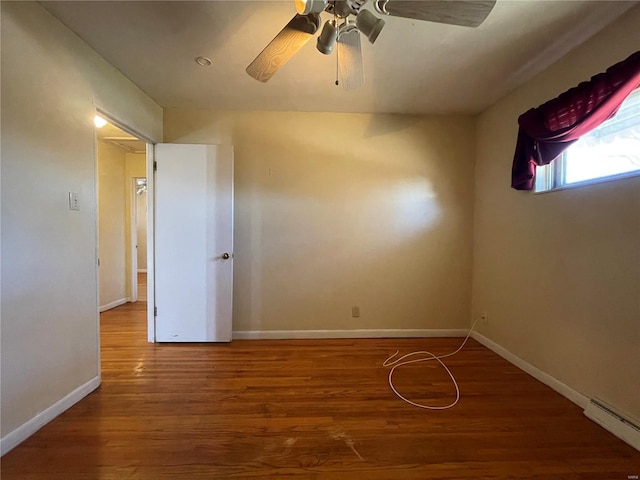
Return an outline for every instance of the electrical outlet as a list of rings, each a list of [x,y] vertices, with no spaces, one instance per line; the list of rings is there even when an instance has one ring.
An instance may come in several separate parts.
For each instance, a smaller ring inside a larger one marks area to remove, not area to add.
[[[359,306],[353,306],[352,309],[352,315],[350,315],[354,318],[360,317],[360,310]]]

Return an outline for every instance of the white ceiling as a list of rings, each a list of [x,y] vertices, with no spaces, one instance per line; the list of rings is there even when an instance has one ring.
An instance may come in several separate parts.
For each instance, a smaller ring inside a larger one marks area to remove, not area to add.
[[[355,91],[347,91],[335,86],[335,55],[325,56],[316,50],[314,38],[265,85],[245,74],[245,68],[265,46],[295,14],[294,0],[262,1],[193,1],[158,2],[152,1],[46,1],[41,4],[163,107],[174,107],[243,110],[421,113],[478,113],[590,37],[639,1],[499,0],[484,24],[474,29],[385,16],[386,25],[374,46],[364,41],[365,86]],[[212,67],[200,67],[193,60],[197,55],[213,59]]]

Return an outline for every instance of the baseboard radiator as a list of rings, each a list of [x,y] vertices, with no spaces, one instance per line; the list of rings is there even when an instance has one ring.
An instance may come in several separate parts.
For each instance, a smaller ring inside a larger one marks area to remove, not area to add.
[[[628,418],[603,401],[596,398],[592,398],[583,414],[636,449],[640,451],[640,422]]]

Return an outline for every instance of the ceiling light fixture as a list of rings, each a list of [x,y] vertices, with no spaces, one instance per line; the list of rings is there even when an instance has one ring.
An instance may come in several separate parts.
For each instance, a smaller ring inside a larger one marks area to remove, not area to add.
[[[384,20],[378,18],[368,10],[362,9],[358,14],[356,18],[356,24],[359,31],[367,37],[371,44],[375,42],[385,24]]]
[[[101,128],[105,126],[108,122],[105,119],[98,115],[95,115],[94,118],[94,123],[96,128]]]
[[[307,15],[313,13],[319,13],[323,11],[327,6],[327,0],[295,0],[295,4],[297,12],[301,15]]]
[[[336,40],[338,36],[338,28],[337,24],[335,20],[328,20],[325,24],[321,33],[317,40],[317,50],[326,55],[330,54],[333,50]]]
[[[197,64],[204,67],[211,66],[212,64],[212,60],[209,59],[209,58],[201,56],[198,56],[194,59]]]

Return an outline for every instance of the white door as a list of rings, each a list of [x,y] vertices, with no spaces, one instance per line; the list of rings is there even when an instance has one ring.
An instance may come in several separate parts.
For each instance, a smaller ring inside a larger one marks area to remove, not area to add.
[[[158,144],[155,149],[157,168],[155,175],[155,273],[156,342],[227,342],[231,340],[232,324],[233,226],[233,150],[231,146]]]

